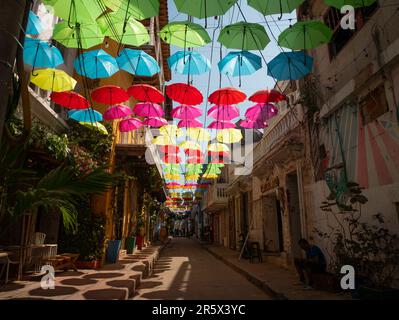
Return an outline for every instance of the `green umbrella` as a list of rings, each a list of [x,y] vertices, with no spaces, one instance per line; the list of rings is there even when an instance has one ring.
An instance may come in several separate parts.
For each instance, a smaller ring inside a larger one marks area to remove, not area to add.
[[[115,12],[120,16],[124,18],[126,14],[126,9],[128,9],[128,15],[136,19],[141,20],[156,16],[159,14],[159,0],[103,0],[106,6]]]
[[[208,164],[208,165],[204,173],[205,174],[219,174],[221,173],[220,166],[216,164]]]
[[[207,32],[201,25],[197,24],[187,21],[180,21],[176,22],[172,22],[168,24],[163,27],[159,34],[162,40],[169,44],[184,48],[199,47],[203,46],[211,42],[211,40]]]
[[[193,0],[189,1],[185,0],[174,0],[178,11],[182,13],[185,13],[191,16],[201,19],[214,16],[224,15],[238,0]]]
[[[70,23],[70,25],[77,23],[75,22],[84,23],[95,22],[96,18],[100,16],[103,12],[104,7],[100,5],[99,0],[41,0],[46,5],[53,7],[55,15]]]
[[[186,174],[198,174],[202,173],[202,164],[187,164],[186,167]]]
[[[163,172],[166,173],[175,174],[179,174],[181,173],[181,169],[179,164],[165,164],[165,166]]]
[[[97,19],[98,24],[105,35],[111,38],[116,41],[127,45],[136,46],[140,46],[149,42],[150,38],[148,32],[148,31],[144,25],[138,21],[132,18],[128,18],[127,21],[119,15],[115,13],[108,13]]]
[[[278,14],[282,15],[282,13],[290,13],[296,8],[304,2],[304,0],[247,0],[249,6],[253,7],[255,9],[260,12],[264,15],[269,15]]]
[[[220,33],[218,40],[221,43],[227,48],[231,49],[250,50],[262,50],[266,47],[270,40],[263,26],[259,24],[253,23],[240,22],[224,27]]]
[[[340,9],[344,6],[347,5],[357,8],[369,6],[376,2],[376,0],[324,0],[325,3],[330,6]]]
[[[100,29],[98,25],[94,23],[84,24],[76,24],[70,27],[67,21],[63,21],[55,25],[53,33],[53,39],[60,43],[66,47],[71,48],[80,48],[87,49],[94,46],[101,44],[104,40],[104,36]]]
[[[319,21],[301,21],[303,22],[298,22],[284,30],[279,36],[278,41],[278,45],[295,50],[307,49],[311,49],[316,47],[322,44],[329,42],[331,38],[333,33],[331,29],[323,23]]]

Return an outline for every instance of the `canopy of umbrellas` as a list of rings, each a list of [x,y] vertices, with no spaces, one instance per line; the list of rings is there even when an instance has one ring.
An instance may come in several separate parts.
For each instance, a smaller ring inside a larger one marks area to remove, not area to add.
[[[161,135],[154,138],[153,143],[160,146],[167,189],[169,196],[167,204],[176,210],[199,200],[209,181],[217,178],[226,158],[230,157],[228,144],[239,142],[242,138],[242,133],[232,121],[240,115],[237,105],[246,99],[246,94],[234,88],[221,88],[210,95],[207,100],[214,105],[206,113],[215,120],[205,129],[204,124],[195,118],[202,116],[202,109],[198,107],[203,101],[203,96],[194,86],[182,83],[170,84],[166,89],[166,95],[180,105],[172,110],[172,117],[179,120],[178,125],[167,125],[162,104],[166,98],[157,88],[143,84],[136,84],[125,90],[117,86],[109,85],[94,89],[89,96],[85,97],[73,91],[78,82],[62,70],[56,68],[65,63],[61,53],[52,43],[37,38],[44,30],[41,20],[30,11],[24,46],[24,62],[31,67],[31,82],[43,90],[51,91],[51,99],[56,103],[70,110],[68,116],[84,125],[106,132],[105,127],[99,122],[105,120],[118,120],[120,132],[129,132],[145,126],[159,128]],[[82,53],[72,62],[77,74],[90,79],[107,78],[122,70],[137,76],[152,76],[161,71],[157,61],[143,50],[124,48],[114,57],[101,49],[87,50],[103,43],[106,36],[123,45],[138,47],[151,42],[147,28],[139,21],[159,15],[159,0],[42,0],[43,4],[62,20],[54,26],[52,39],[68,48],[77,48]],[[332,30],[321,21],[311,20],[297,22],[281,32],[278,38],[278,45],[293,51],[283,51],[267,63],[261,53],[271,40],[261,24],[242,21],[222,27],[217,41],[225,47],[232,50],[217,65],[222,74],[238,78],[252,74],[262,68],[262,63],[267,64],[267,74],[277,80],[297,80],[311,73],[314,60],[301,50],[310,49],[329,42],[332,37]],[[169,67],[174,72],[187,75],[199,75],[210,71],[211,63],[206,57],[193,49],[209,44],[212,40],[204,27],[191,21],[171,21],[160,30],[159,37],[165,42],[183,49],[168,58]],[[278,113],[275,103],[285,100],[285,95],[273,90],[261,90],[249,98],[255,105],[246,110],[244,119],[238,124],[243,128],[263,129],[267,126],[267,121]],[[178,11],[199,19],[223,15],[236,4],[240,9],[238,0],[174,0]],[[302,4],[305,0],[247,0],[248,4],[265,16],[276,14],[290,13]],[[326,4],[340,9],[344,4],[356,7],[369,6],[377,0],[324,0]],[[92,109],[90,101],[108,105],[108,109],[102,114]],[[124,104],[131,96],[138,102],[132,109]],[[205,159],[200,142],[207,143],[206,151],[209,159]],[[209,130],[216,130],[216,142],[210,143],[211,137]],[[188,159],[183,162],[179,154],[181,148]],[[186,138],[177,145],[177,140],[185,134]],[[259,51],[261,57],[249,51]]]

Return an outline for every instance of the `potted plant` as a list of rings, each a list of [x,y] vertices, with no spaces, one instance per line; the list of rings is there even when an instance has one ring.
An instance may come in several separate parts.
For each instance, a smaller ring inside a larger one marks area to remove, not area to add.
[[[136,245],[136,237],[133,235],[131,235],[126,238],[125,246],[127,251],[127,254],[132,254]]]

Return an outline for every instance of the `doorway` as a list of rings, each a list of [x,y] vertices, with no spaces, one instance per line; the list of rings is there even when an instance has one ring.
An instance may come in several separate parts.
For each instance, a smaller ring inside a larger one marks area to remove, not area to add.
[[[246,236],[249,230],[248,223],[248,201],[249,197],[248,192],[245,192],[241,194],[241,232]]]
[[[270,195],[262,197],[262,221],[263,243],[263,248],[265,252],[273,252],[278,253],[284,251],[284,246],[283,233],[281,212],[281,208],[279,200],[277,199],[275,195]]]

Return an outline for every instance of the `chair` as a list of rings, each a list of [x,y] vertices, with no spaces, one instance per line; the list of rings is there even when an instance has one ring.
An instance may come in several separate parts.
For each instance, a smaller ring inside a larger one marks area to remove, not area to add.
[[[253,259],[256,258],[257,258],[259,263],[263,262],[262,255],[259,242],[251,242],[249,245],[250,258],[250,262],[253,263]]]
[[[37,245],[43,245],[45,241],[46,235],[46,234],[40,232],[36,232],[35,235],[35,240],[34,244]]]
[[[3,262],[3,266],[0,273],[0,280],[5,270],[5,284],[9,283],[8,282],[9,274],[9,270],[10,264],[14,264],[16,265],[20,263],[19,258],[19,256],[16,257],[16,259],[10,259],[10,256],[14,256],[12,252],[0,252],[0,261]]]

